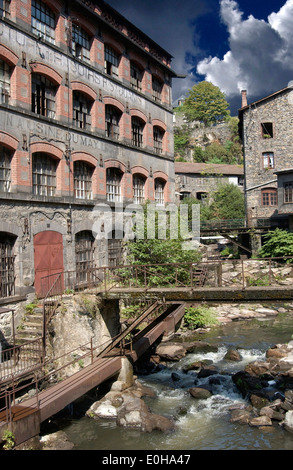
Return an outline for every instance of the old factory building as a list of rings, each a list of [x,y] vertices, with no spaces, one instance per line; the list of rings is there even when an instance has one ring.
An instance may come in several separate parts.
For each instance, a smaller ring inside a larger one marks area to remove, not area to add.
[[[293,184],[292,156],[293,90],[289,83],[289,86],[251,104],[247,104],[246,92],[242,92],[242,107],[239,112],[240,124],[240,130],[243,144],[244,156],[245,191],[246,211],[248,224],[257,227],[267,226],[272,228],[279,227],[287,228],[289,225],[290,213],[293,214],[292,205],[293,201],[292,192]]]
[[[91,266],[105,266],[119,262],[119,239],[109,235],[104,242],[93,237],[93,216],[102,206],[113,207],[120,204],[122,208],[132,203],[141,204],[147,199],[161,205],[172,201],[175,184],[173,149],[172,80],[176,75],[171,68],[171,57],[168,53],[102,0],[85,1],[39,0],[2,0],[0,4],[0,189],[0,239],[1,259],[0,298],[22,294],[29,288],[41,289],[41,279],[56,272],[74,271],[81,280]]]

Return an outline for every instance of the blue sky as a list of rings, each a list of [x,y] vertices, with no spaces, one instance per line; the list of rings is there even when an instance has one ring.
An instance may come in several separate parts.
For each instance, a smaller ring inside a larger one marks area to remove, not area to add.
[[[224,92],[231,108],[231,112],[234,116],[241,105],[241,89],[247,89],[249,103],[287,86],[293,77],[293,0],[154,0],[108,0],[107,2],[164,48],[173,56],[172,67],[178,74],[186,74],[186,78],[173,80],[173,100],[177,99],[195,84],[203,80],[210,81]]]

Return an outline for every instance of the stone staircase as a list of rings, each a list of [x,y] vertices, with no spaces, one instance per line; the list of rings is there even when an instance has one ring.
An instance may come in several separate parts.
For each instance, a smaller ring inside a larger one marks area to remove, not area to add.
[[[25,315],[21,323],[18,327],[16,333],[15,343],[20,346],[23,346],[21,349],[21,356],[23,360],[28,360],[33,362],[38,361],[39,357],[39,349],[36,343],[28,344],[23,347],[24,344],[32,341],[36,339],[41,339],[43,331],[43,311],[42,306],[37,305],[29,310],[27,310]]]

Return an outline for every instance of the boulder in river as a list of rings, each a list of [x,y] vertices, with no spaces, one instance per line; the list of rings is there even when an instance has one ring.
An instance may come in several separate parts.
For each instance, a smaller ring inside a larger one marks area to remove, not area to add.
[[[185,347],[179,344],[175,343],[168,343],[164,344],[160,344],[156,349],[156,354],[162,359],[172,361],[178,361],[184,357],[185,357],[186,353],[186,351]]]
[[[225,360],[233,361],[238,362],[236,361],[241,361],[242,357],[238,350],[237,349],[229,348],[225,356],[224,357]]]
[[[193,387],[188,390],[191,396],[198,399],[206,399],[212,396],[212,394],[209,390],[199,387]]]

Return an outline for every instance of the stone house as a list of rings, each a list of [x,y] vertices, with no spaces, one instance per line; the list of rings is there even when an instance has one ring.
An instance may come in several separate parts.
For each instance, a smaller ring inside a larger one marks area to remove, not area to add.
[[[176,191],[177,199],[182,199],[186,197],[193,197],[201,201],[213,192],[222,184],[232,183],[242,189],[243,187],[243,181],[244,173],[242,165],[215,164],[180,162],[175,162],[175,171]]]
[[[270,227],[288,227],[288,211],[291,207],[289,201],[290,183],[292,179],[289,175],[290,168],[292,174],[292,153],[293,149],[292,140],[293,106],[293,89],[290,85],[251,104],[247,104],[246,90],[242,92],[242,107],[239,111],[240,133],[243,144],[244,158],[244,173],[245,177],[244,186],[247,218],[248,224],[257,227],[265,226]]]
[[[95,218],[110,208],[110,213],[117,205],[122,213],[129,204],[143,202],[147,199],[161,205],[173,201],[175,183],[173,142],[172,78],[177,76],[171,68],[171,55],[102,0],[91,1],[77,0],[70,2],[59,0],[5,0],[0,3],[0,193],[0,251],[1,255],[0,298],[15,296],[34,288],[39,291],[43,277],[62,271],[75,271],[82,281],[92,267],[118,264],[121,251],[122,226],[118,238],[108,226],[103,241],[94,237],[93,230]]]

